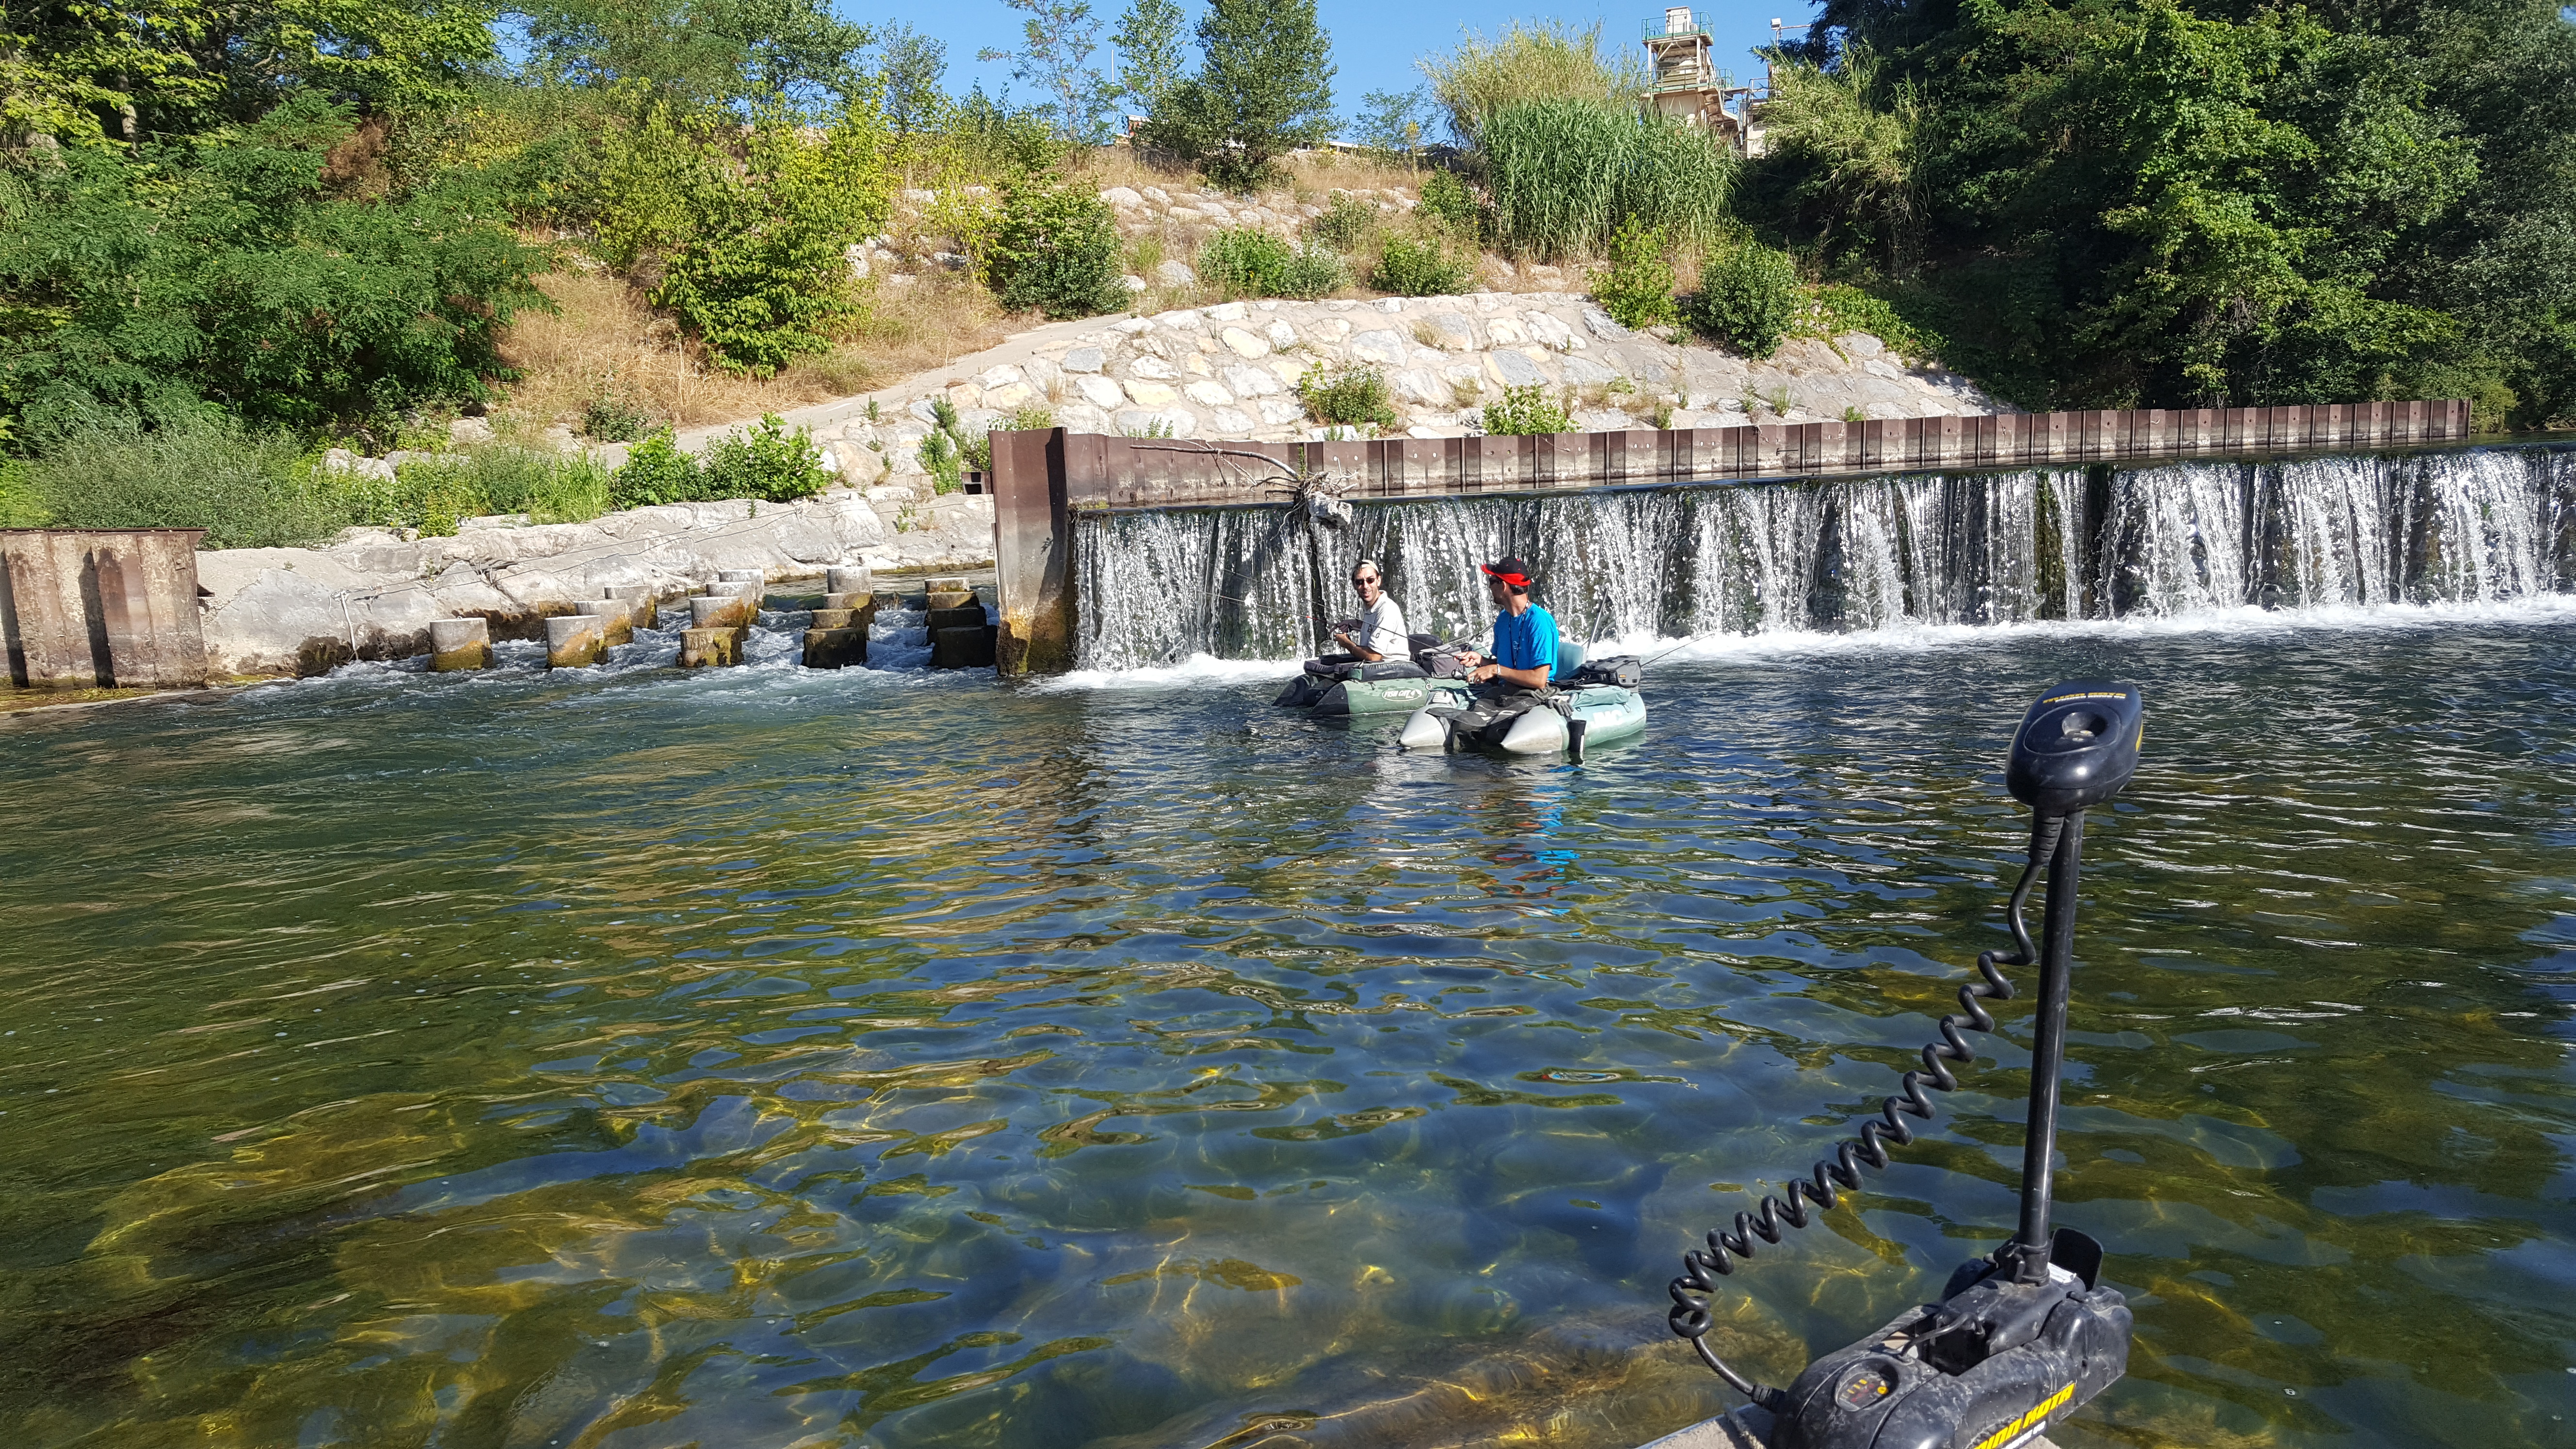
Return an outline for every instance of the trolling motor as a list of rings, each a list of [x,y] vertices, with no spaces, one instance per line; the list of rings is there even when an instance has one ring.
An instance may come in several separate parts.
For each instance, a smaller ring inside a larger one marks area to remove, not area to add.
[[[2012,953],[1981,952],[1976,980],[1957,993],[1963,1010],[1940,1019],[1940,1036],[1870,1122],[1804,1179],[1795,1179],[1684,1256],[1684,1274],[1671,1282],[1669,1323],[1714,1371],[1775,1416],[1770,1449],[2013,1449],[2124,1375],[2133,1320],[2122,1294],[2098,1284],[2104,1249],[2082,1232],[2051,1226],[2051,1180],[2085,809],[2112,799],[2135,772],[2143,727],[2143,699],[2132,685],[2077,679],[2051,690],[2028,710],[2013,740],[2006,775],[2007,789],[2035,812],[2028,861],[2008,900]],[[1859,1342],[1818,1358],[1785,1390],[1751,1382],[1728,1366],[1709,1348],[1707,1296],[1740,1258],[1810,1220],[1800,1195],[1824,1210],[1862,1183],[1861,1168],[1885,1168],[1888,1144],[1907,1145],[1916,1134],[1903,1117],[1931,1120],[1937,1110],[1923,1088],[1955,1089],[1950,1063],[1975,1059],[1961,1031],[1995,1029],[1981,1001],[2011,999],[2015,989],[1998,968],[2036,963],[2040,976],[2018,1228],[2011,1242],[1955,1271],[1939,1303],[1910,1310]],[[2028,897],[2042,869],[2048,874],[2042,946],[2035,951],[2023,917]]]

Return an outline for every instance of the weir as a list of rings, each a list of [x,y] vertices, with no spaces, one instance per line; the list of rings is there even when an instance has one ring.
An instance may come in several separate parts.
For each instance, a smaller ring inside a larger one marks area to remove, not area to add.
[[[2250,605],[2273,608],[2509,599],[2576,588],[2576,445],[2537,444],[2396,453],[1931,472],[1911,475],[1353,502],[1348,526],[1332,527],[1303,509],[1201,507],[1074,512],[1069,529],[1072,662],[1084,668],[1123,669],[1174,663],[1197,653],[1232,659],[1290,659],[1322,650],[1331,622],[1351,612],[1343,580],[1358,558],[1379,559],[1415,630],[1472,638],[1489,620],[1476,562],[1515,554],[1537,565],[1546,601],[1570,636],[1596,641],[2180,615]]]
[[[2102,410],[1498,437],[1393,438],[1270,444],[1075,435],[1060,429],[994,433],[995,546],[1001,617],[995,653],[1002,674],[1061,672],[1089,659],[1076,636],[1101,632],[1079,624],[1076,520],[1106,512],[1281,502],[1284,475],[1304,473],[1348,501],[1506,495],[1731,482],[1802,482],[1840,475],[1942,472],[1958,474],[2171,460],[2262,460],[2288,455],[2464,442],[2473,434],[2469,404],[2455,401],[2239,408]]]

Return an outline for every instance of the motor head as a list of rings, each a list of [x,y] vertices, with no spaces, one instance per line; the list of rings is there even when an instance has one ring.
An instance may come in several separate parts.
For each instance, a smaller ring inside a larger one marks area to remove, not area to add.
[[[2007,789],[2040,816],[2061,816],[2108,801],[2126,784],[2136,769],[2143,729],[2143,701],[2137,686],[2098,680],[2072,680],[2051,689],[2030,707],[2013,740],[2006,772]]]

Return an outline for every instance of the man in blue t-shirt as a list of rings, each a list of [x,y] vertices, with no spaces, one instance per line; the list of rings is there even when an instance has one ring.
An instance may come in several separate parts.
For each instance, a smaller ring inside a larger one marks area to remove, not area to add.
[[[1546,689],[1559,659],[1557,624],[1549,611],[1530,602],[1531,580],[1526,563],[1513,556],[1499,561],[1481,566],[1490,595],[1497,608],[1492,655],[1460,654],[1460,663],[1471,667],[1468,677],[1479,695],[1496,698]]]

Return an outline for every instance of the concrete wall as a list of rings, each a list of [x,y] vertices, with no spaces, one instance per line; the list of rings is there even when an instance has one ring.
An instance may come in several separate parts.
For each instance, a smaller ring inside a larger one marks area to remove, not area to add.
[[[25,687],[200,687],[207,678],[195,557],[202,529],[113,531],[0,530],[0,634],[5,634],[11,681]]]
[[[1048,673],[1071,668],[1075,633],[1071,515],[1082,510],[1247,504],[1285,499],[1278,474],[1299,465],[1339,475],[1343,497],[1372,499],[1858,473],[1998,468],[2404,446],[2469,439],[2470,404],[2456,400],[2258,408],[2055,412],[1496,437],[1389,438],[1342,442],[1223,442],[1041,432],[995,432],[994,437],[995,553],[1002,617],[998,659],[1003,674]]]

